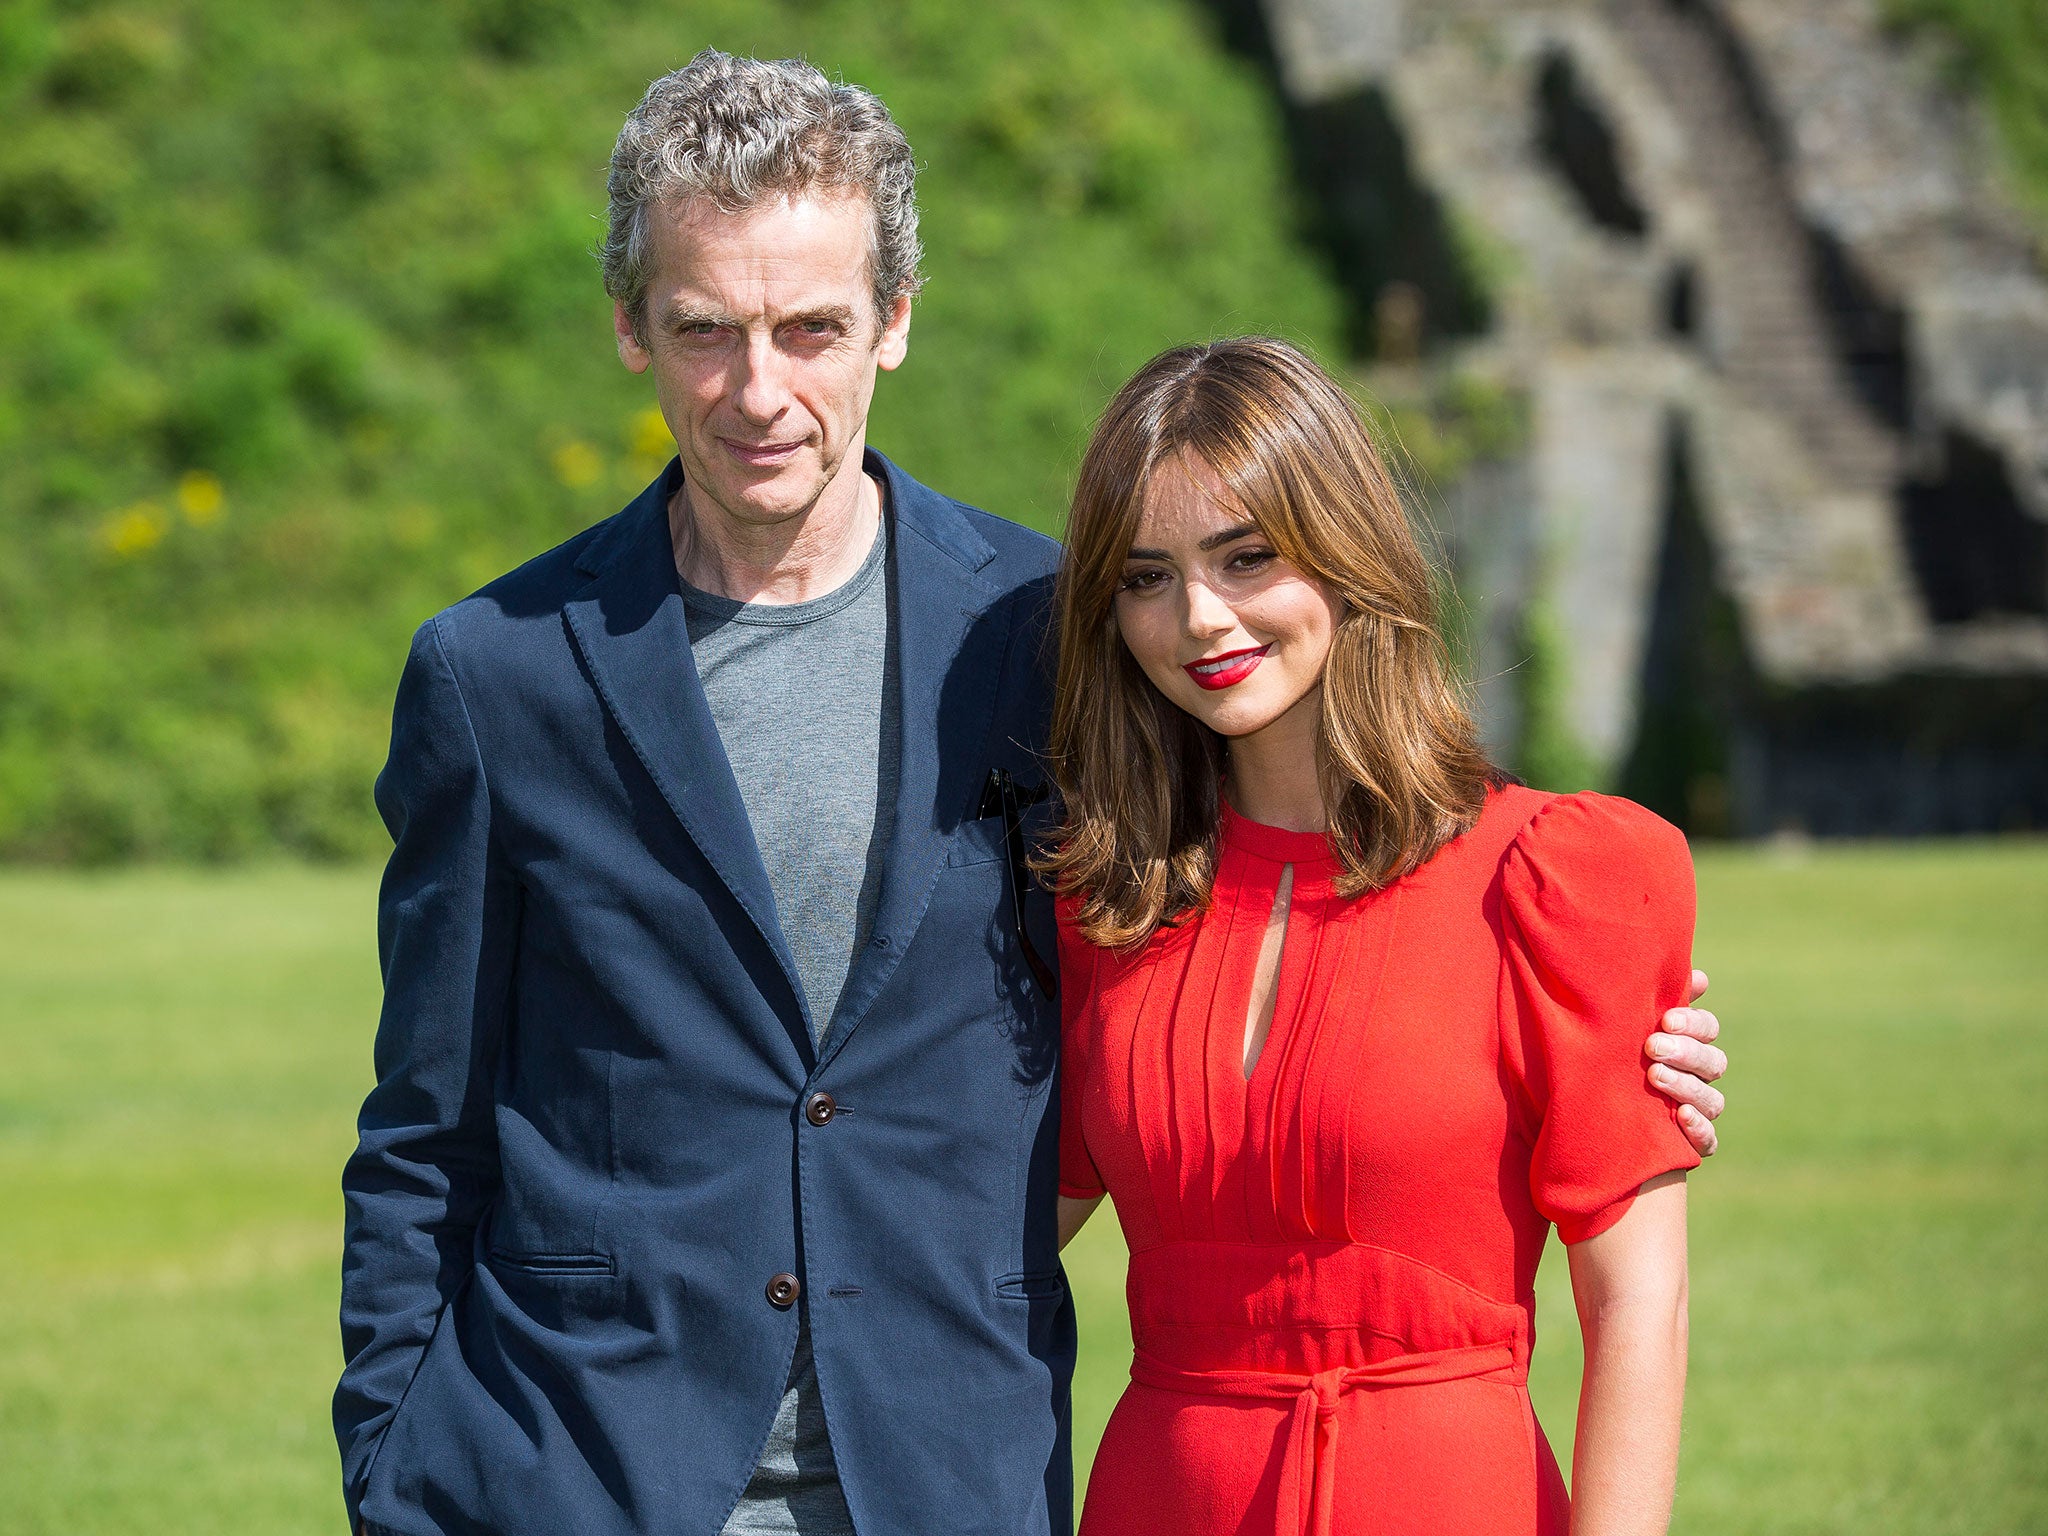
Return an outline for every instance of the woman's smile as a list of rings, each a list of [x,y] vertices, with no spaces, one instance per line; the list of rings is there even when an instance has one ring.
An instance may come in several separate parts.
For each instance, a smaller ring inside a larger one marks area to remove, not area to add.
[[[1213,691],[1228,688],[1247,679],[1271,650],[1270,644],[1233,651],[1185,665],[1185,670],[1198,686]]]

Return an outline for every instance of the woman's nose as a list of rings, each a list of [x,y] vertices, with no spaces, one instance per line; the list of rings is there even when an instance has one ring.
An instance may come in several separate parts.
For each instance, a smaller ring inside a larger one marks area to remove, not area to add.
[[[1235,613],[1207,583],[1193,579],[1186,584],[1185,624],[1191,636],[1208,637],[1227,633],[1236,628]]]

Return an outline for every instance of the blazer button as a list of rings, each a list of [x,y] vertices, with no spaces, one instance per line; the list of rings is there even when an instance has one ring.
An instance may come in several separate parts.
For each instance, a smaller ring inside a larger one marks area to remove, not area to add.
[[[794,1305],[801,1293],[801,1285],[797,1277],[788,1273],[777,1273],[767,1284],[765,1294],[770,1304],[780,1310],[786,1310]]]
[[[812,1125],[821,1127],[830,1122],[837,1110],[836,1102],[830,1093],[820,1091],[813,1094],[806,1101],[804,1111],[805,1117]]]

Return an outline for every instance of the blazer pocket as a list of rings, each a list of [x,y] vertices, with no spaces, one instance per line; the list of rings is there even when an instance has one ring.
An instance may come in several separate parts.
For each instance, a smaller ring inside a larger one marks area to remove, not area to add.
[[[1016,1273],[1000,1277],[994,1283],[996,1294],[1007,1299],[1038,1300],[1057,1298],[1064,1290],[1062,1278],[1058,1271]]]
[[[946,862],[949,867],[969,866],[1001,859],[1007,854],[1007,829],[1002,815],[994,815],[961,824],[949,840]]]
[[[489,1251],[494,1266],[533,1275],[574,1277],[581,1276],[612,1276],[615,1271],[614,1261],[607,1255],[588,1253],[537,1252],[512,1252],[494,1248]]]

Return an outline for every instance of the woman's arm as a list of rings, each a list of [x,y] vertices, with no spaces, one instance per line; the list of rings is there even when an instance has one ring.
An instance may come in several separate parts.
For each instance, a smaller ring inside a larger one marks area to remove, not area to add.
[[[1088,1199],[1074,1199],[1063,1195],[1058,1198],[1057,1219],[1059,1247],[1063,1250],[1089,1219],[1102,1202],[1103,1195]]]
[[[1687,1354],[1686,1190],[1684,1173],[1674,1171],[1645,1182],[1627,1212],[1610,1228],[1568,1248],[1571,1279],[1586,1349],[1573,1464],[1570,1536],[1661,1536],[1669,1524],[1676,1473]]]

